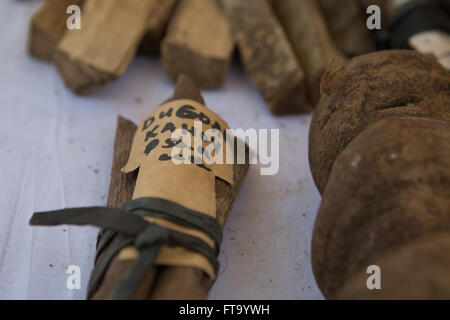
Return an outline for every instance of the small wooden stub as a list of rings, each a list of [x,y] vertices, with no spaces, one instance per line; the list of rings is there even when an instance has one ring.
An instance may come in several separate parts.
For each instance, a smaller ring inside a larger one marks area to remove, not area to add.
[[[228,71],[230,62],[234,47],[234,43],[230,26],[222,10],[215,0],[181,0],[170,23],[167,34],[162,44],[162,60],[165,68],[170,77],[174,80],[179,74],[183,73],[189,76],[196,84],[201,89],[213,89],[221,86]]]
[[[280,0],[274,2],[275,9],[284,27],[292,45],[297,58],[305,71],[306,79],[309,90],[310,101],[314,104],[320,99],[320,77],[325,69],[333,60],[342,58],[330,37],[321,13],[314,0]]]
[[[67,86],[79,94],[84,94],[89,92],[101,85],[111,82],[122,75],[135,55],[141,40],[147,30],[149,18],[159,2],[158,0],[87,0],[82,11],[82,19],[83,27],[79,30],[72,30],[66,33],[56,49],[54,59],[59,71]]]
[[[282,27],[272,10],[270,3],[266,0],[220,0],[232,25],[233,33],[238,46],[242,62],[254,85],[261,93],[272,113],[280,114],[307,112],[311,110],[307,97],[307,91],[305,85],[305,75],[295,56],[294,52]]]

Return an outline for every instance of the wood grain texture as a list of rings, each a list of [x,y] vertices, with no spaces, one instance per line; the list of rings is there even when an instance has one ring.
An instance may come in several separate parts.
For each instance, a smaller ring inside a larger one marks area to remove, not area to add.
[[[148,22],[147,30],[145,35],[141,42],[138,53],[142,54],[151,55],[156,54],[160,52],[161,43],[164,37],[171,18],[178,3],[178,0],[166,0],[162,1],[159,1],[155,9],[152,13]]]
[[[131,147],[137,126],[132,122],[122,117],[118,118],[116,133],[114,148],[114,154],[112,166],[109,190],[108,194],[107,207],[114,208],[118,207],[131,200],[136,180],[136,174],[122,174],[121,169],[128,160]],[[104,280],[92,298],[97,299],[106,298],[109,292],[113,289],[115,285],[133,263],[126,261],[120,261],[116,258],[112,262],[105,275]]]
[[[150,269],[133,296],[134,299],[206,299],[213,282],[202,270],[189,267],[167,267],[155,266]],[[120,170],[127,161],[135,131],[137,127],[129,121],[119,118],[118,129],[117,129],[110,188],[108,199],[108,206],[118,206],[131,199],[135,184],[136,176],[123,174]],[[234,169],[234,184],[230,185],[220,179],[216,179],[216,211],[219,222],[224,225],[250,166],[235,164]],[[134,261],[120,261],[116,255],[110,266],[99,289],[92,299],[105,299],[110,291],[118,282]],[[200,93],[189,79],[182,74],[178,79],[174,94],[168,101],[180,99],[191,99],[203,104],[203,99]]]
[[[66,20],[69,16],[66,12],[68,6],[73,5],[81,6],[84,2],[84,0],[45,0],[41,6],[31,19],[28,40],[28,50],[31,55],[39,59],[48,60],[52,60],[54,52],[59,42],[63,37],[67,29],[66,24]]]
[[[229,24],[216,0],[181,0],[170,23],[167,35],[163,41],[161,50],[162,60],[165,68],[170,77],[175,80],[179,74],[185,73],[193,80],[200,89],[214,89],[222,85],[227,74],[234,47],[234,42]]]
[[[310,101],[314,104],[320,99],[320,77],[327,66],[334,60],[341,60],[342,56],[330,36],[321,12],[316,4],[315,0],[278,0],[274,2],[275,10],[279,17],[282,24],[291,43],[297,58],[304,70],[309,90]]]
[[[134,190],[134,186],[136,179],[136,174],[119,174],[122,168],[128,161],[133,139],[137,126],[132,122],[120,116],[118,120],[115,141],[113,162],[111,172],[109,191],[108,194],[107,207],[113,208],[120,207],[131,199]]]
[[[140,42],[146,31],[151,14],[154,10],[159,0],[87,0],[82,11],[82,29],[67,31],[58,46],[54,56],[54,60],[59,72],[67,86],[79,94],[85,94],[100,86],[115,80],[122,75],[135,55]]]
[[[242,62],[254,85],[260,92],[265,100],[271,112],[275,114],[285,114],[311,111],[311,107],[308,101],[305,83],[305,75],[296,58],[295,54],[281,25],[274,13],[269,2],[265,0],[249,0],[245,1],[235,0],[220,0],[232,25],[233,34],[238,46]]]

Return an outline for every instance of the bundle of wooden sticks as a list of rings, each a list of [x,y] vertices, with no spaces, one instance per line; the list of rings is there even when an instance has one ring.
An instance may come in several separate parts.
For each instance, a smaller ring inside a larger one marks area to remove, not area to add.
[[[369,52],[375,49],[373,36],[366,26],[364,7],[357,1],[313,0],[250,0],[246,1],[230,0],[132,0],[128,1],[112,0],[45,0],[39,10],[32,16],[29,41],[29,51],[34,57],[53,61],[66,85],[78,94],[85,94],[122,76],[136,54],[160,54],[162,62],[170,78],[174,80],[182,73],[188,75],[200,89],[212,89],[220,87],[224,82],[236,44],[244,68],[274,114],[284,114],[310,111],[319,98],[319,79],[325,67],[332,61]],[[68,19],[74,19],[74,7],[80,7],[79,28],[68,28]]]
[[[440,18],[423,23],[422,16],[416,17],[418,12],[423,9],[422,1],[379,0],[370,2],[355,0],[250,0],[246,1],[232,0],[132,0],[128,1],[110,0],[46,0],[32,19],[29,46],[30,53],[39,58],[54,61],[66,85],[78,94],[85,94],[120,77],[125,71],[136,53],[147,54],[160,54],[166,71],[173,81],[181,73],[188,75],[200,89],[212,89],[220,87],[224,82],[236,44],[244,67],[254,85],[260,92],[273,114],[286,114],[310,111],[319,98],[319,79],[324,69],[330,62],[374,51],[376,33],[366,27],[368,5],[378,5],[383,23],[387,26],[399,10],[397,20],[408,18],[409,24],[418,19],[419,25],[406,33],[402,24],[393,20],[389,46],[397,47],[409,42],[411,46],[425,52],[443,56],[450,45],[441,31],[449,32],[449,23],[439,11],[445,5],[426,7],[428,16],[433,13]],[[80,29],[67,30],[68,7],[74,5],[81,8]],[[447,44],[431,46],[422,43],[429,41],[439,41],[443,36]],[[439,32],[413,37],[418,32],[438,28]],[[448,65],[448,57],[444,57],[443,63]]]

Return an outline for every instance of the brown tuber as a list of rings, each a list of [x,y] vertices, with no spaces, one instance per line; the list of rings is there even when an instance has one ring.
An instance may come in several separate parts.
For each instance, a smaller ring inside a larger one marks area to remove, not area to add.
[[[316,108],[310,130],[310,149],[309,154],[312,173],[320,193],[324,191],[334,161],[351,140],[371,124],[381,119],[405,116],[419,117],[450,121],[450,76],[433,57],[420,54],[414,51],[404,50],[391,50],[380,53],[373,53],[354,58],[347,63],[343,62],[333,64],[324,74],[321,81],[321,98]]]
[[[310,136],[310,164],[313,175],[323,196],[315,224],[312,243],[312,264],[317,283],[327,298],[391,298],[402,299],[449,298],[448,275],[443,272],[449,265],[448,259],[438,258],[448,245],[448,238],[442,239],[437,236],[450,230],[450,75],[431,57],[411,51],[395,50],[375,53],[355,58],[347,63],[336,64],[326,71],[321,84],[322,96],[312,122]],[[382,268],[382,278],[390,283],[378,293],[368,293],[366,268],[376,264]],[[423,270],[409,274],[401,272],[415,266],[423,266]],[[436,250],[425,252],[423,248],[432,247],[436,242]],[[414,256],[424,261],[414,261]]]

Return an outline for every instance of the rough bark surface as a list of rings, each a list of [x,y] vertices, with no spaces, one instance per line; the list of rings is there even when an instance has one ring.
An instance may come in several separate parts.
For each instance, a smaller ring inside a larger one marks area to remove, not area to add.
[[[266,0],[220,0],[232,25],[233,34],[238,46],[242,62],[255,87],[259,90],[266,102],[271,112],[275,114],[285,114],[311,111],[311,107],[308,100],[305,82],[305,75],[296,57],[292,47],[280,23],[274,13],[270,3]]]

